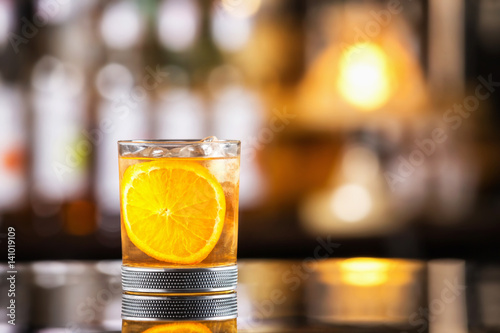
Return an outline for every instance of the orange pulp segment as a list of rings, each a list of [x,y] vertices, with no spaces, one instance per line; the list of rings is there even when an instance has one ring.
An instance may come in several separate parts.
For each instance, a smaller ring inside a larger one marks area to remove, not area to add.
[[[162,261],[180,264],[193,264],[201,262],[212,251],[220,237],[223,227],[226,208],[224,192],[216,178],[204,167],[194,162],[167,159],[131,165],[124,173],[121,186],[123,220],[127,234],[134,245],[148,255]]]

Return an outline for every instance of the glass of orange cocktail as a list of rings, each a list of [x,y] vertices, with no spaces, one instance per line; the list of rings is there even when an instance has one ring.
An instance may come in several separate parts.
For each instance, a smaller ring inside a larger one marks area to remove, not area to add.
[[[203,140],[171,141],[167,140],[137,141],[119,141],[119,160],[122,246],[123,262],[122,279],[124,291],[137,292],[205,292],[233,290],[236,284],[237,274],[236,264],[240,149],[240,141],[221,140],[211,137]]]
[[[235,291],[225,293],[218,293],[190,295],[167,295],[123,294],[122,299],[122,333],[128,333],[136,332],[149,333],[183,332],[198,333],[237,333],[237,297]]]

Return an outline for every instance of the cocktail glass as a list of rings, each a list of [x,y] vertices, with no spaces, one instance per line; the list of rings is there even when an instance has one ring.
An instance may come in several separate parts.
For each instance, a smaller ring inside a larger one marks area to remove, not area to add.
[[[237,274],[236,259],[237,249],[240,142],[211,137],[203,140],[148,140],[118,141],[119,161],[121,216],[122,251],[123,258],[122,283],[125,292],[161,292],[165,293],[188,292],[212,292],[234,290],[236,286]]]

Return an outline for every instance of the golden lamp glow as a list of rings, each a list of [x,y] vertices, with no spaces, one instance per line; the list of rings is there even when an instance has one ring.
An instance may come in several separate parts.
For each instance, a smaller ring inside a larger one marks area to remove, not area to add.
[[[389,265],[388,261],[382,259],[366,258],[354,258],[343,260],[340,264],[341,279],[344,284],[369,287],[380,285],[388,281],[388,277]]]
[[[354,45],[346,50],[343,54],[340,63],[340,74],[337,82],[337,86],[342,96],[350,103],[363,110],[372,110],[380,107],[388,101],[391,93],[388,70],[387,57],[383,50],[373,43],[360,43]]]

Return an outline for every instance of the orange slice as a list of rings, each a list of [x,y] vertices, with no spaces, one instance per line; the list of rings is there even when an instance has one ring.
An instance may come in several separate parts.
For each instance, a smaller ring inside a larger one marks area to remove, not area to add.
[[[199,323],[176,323],[170,324],[161,325],[150,328],[142,333],[165,333],[169,332],[182,333],[212,333],[210,329],[204,325]]]
[[[121,186],[123,220],[127,234],[134,245],[148,255],[162,261],[181,264],[193,264],[201,262],[212,251],[220,237],[223,228],[226,205],[223,189],[215,177],[204,167],[194,162],[174,160],[162,160],[131,165],[124,173]]]

